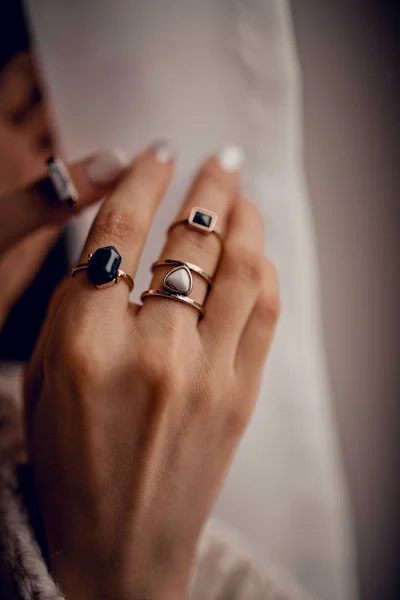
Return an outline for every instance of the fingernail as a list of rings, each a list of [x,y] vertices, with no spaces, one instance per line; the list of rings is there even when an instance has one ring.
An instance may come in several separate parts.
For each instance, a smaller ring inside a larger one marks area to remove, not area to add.
[[[151,148],[155,157],[159,162],[164,164],[176,157],[176,153],[169,143],[169,142],[163,140],[152,144]]]
[[[128,164],[128,158],[122,150],[117,149],[101,150],[90,159],[86,166],[86,171],[88,178],[93,185],[103,186],[112,184],[114,182],[120,177],[125,170]]]
[[[245,159],[244,151],[240,146],[233,144],[225,144],[220,151],[217,156],[218,163],[223,169],[229,172],[237,171],[243,166]]]

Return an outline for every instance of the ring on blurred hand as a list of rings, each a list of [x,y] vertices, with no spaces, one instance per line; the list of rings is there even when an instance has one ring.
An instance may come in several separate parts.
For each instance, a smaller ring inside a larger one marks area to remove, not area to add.
[[[188,305],[194,308],[203,316],[203,306],[189,297],[182,294],[172,292],[165,289],[150,289],[142,293],[141,297],[141,301],[147,298],[152,297],[157,297],[171,299]]]
[[[55,196],[58,202],[62,204],[66,204],[69,208],[75,208],[79,199],[78,193],[70,177],[67,169],[64,163],[59,158],[51,157],[46,161],[49,177],[45,182],[49,189],[44,191],[46,197],[51,199]]]
[[[172,266],[170,267],[176,267],[168,272],[164,279],[163,285],[167,290],[181,293],[185,295],[189,294],[192,289],[192,280],[191,271],[196,273],[205,280],[210,288],[213,282],[213,278],[209,275],[200,267],[192,263],[168,259],[153,262],[151,269],[153,270],[159,267]]]
[[[81,263],[73,267],[71,272],[72,278],[77,273],[85,270],[89,279],[97,288],[102,289],[110,287],[118,283],[123,279],[128,285],[131,292],[134,287],[134,282],[131,276],[119,269],[122,258],[114,246],[109,246],[97,249],[94,253],[90,254],[86,263]]]
[[[224,243],[220,232],[216,228],[218,217],[216,213],[200,207],[193,207],[188,218],[176,221],[172,223],[168,230],[168,233],[174,228],[180,225],[185,225],[190,228],[206,234],[212,233],[217,236],[221,244]]]

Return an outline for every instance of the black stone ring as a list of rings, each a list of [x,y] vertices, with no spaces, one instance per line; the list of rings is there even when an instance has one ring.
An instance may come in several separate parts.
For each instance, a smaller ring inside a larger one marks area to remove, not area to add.
[[[168,229],[168,233],[176,227],[181,225],[185,225],[191,229],[206,234],[214,234],[218,239],[222,246],[223,244],[223,238],[220,231],[216,227],[217,221],[218,219],[217,214],[209,210],[197,206],[193,207],[188,218],[179,220],[172,223]]]
[[[86,263],[81,263],[73,267],[71,273],[73,278],[77,272],[86,270],[88,278],[97,288],[102,289],[110,287],[118,283],[123,279],[128,285],[131,292],[134,287],[134,282],[131,276],[119,269],[122,258],[114,246],[109,246],[97,249],[94,253],[90,254]]]

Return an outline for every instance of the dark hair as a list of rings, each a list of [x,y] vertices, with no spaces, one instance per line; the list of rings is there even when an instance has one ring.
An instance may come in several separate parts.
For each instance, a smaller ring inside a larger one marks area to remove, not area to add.
[[[26,20],[23,8],[22,1],[18,0],[2,0],[1,4],[0,29],[0,70],[4,64],[16,54],[30,47],[30,43],[28,31],[26,24]]]

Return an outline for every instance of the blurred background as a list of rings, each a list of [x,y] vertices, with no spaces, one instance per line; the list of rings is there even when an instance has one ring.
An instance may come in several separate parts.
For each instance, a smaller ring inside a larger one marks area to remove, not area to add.
[[[400,554],[398,530],[399,483],[398,448],[400,379],[399,374],[399,309],[398,279],[400,271],[399,132],[399,10],[395,2],[307,0],[291,0],[295,34],[303,77],[303,98],[306,171],[316,231],[321,284],[323,323],[336,420],[350,490],[357,535],[358,569],[362,600],[388,600],[400,597],[398,558]],[[0,336],[0,358],[25,359],[29,354],[45,310],[45,300],[67,266],[62,239],[34,283],[18,304]],[[16,337],[17,324],[26,330],[25,348]],[[45,137],[41,141],[43,152],[51,148],[51,140]],[[27,42],[16,39],[16,47]]]
[[[400,206],[399,155],[399,7],[397,2],[291,0],[296,37],[303,74],[305,149],[308,184],[316,228],[321,281],[323,320],[335,411],[354,508],[358,541],[359,569],[363,600],[378,600],[400,598],[399,541],[399,407],[400,393],[399,343]]]

